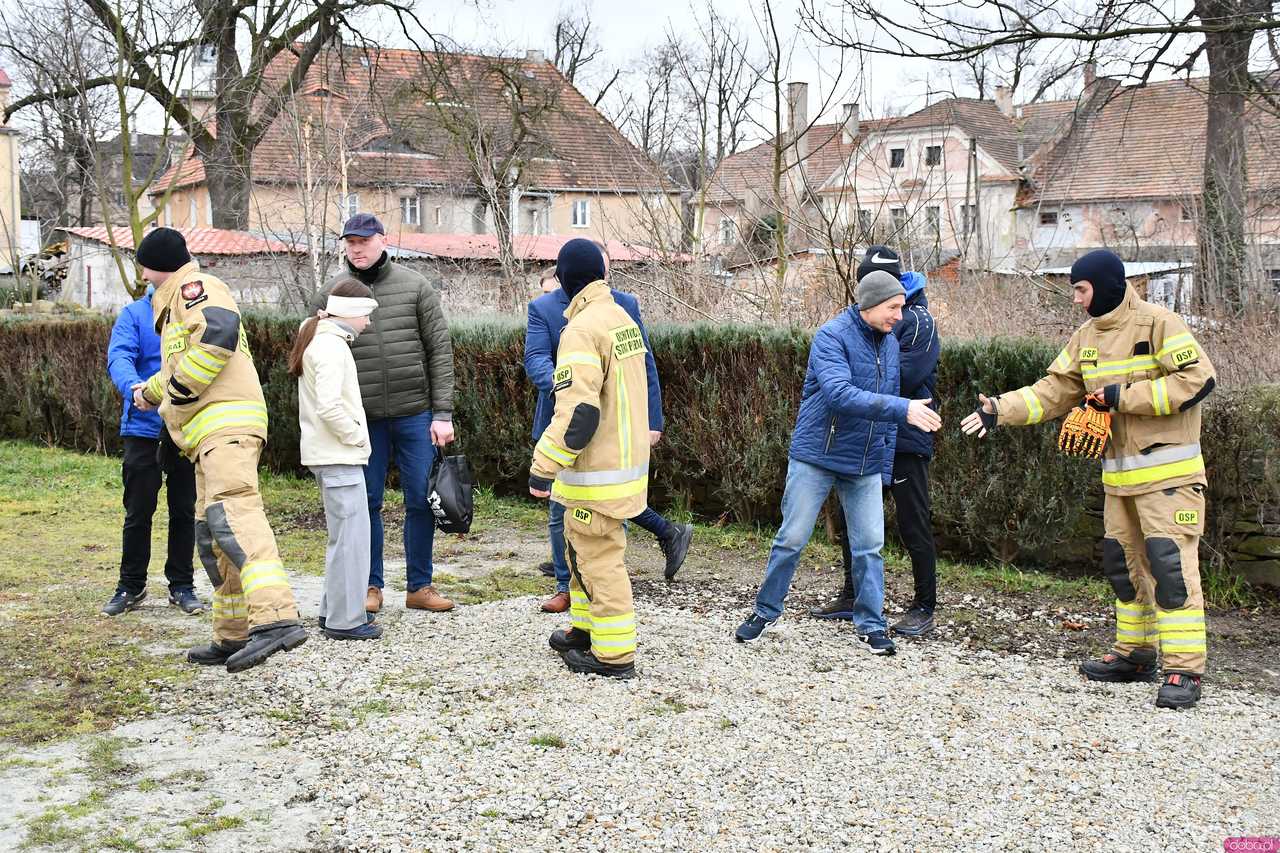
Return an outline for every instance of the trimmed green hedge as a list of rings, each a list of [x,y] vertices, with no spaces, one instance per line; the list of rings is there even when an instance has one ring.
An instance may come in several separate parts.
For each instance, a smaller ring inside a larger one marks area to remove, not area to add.
[[[652,501],[658,507],[679,503],[705,518],[773,522],[778,516],[790,439],[811,336],[804,330],[738,326],[654,326],[651,335],[663,387],[668,430],[654,457]],[[957,424],[973,407],[978,392],[1009,390],[1037,378],[1058,350],[1043,341],[997,339],[944,345],[937,393],[944,422],[932,471],[935,519],[948,549],[1003,559],[1053,563],[1080,559],[1078,549],[1069,555],[1059,545],[1088,527],[1085,509],[1099,494],[1098,464],[1065,458],[1055,450],[1056,428],[1002,429],[980,442],[962,437]],[[111,325],[103,319],[0,323],[0,435],[91,451],[116,452],[120,400],[105,374],[105,351]],[[506,493],[524,493],[532,441],[530,434],[535,392],[522,373],[523,324],[514,320],[453,323],[456,381],[455,413],[460,449],[471,460],[479,482]],[[1240,519],[1270,519],[1280,508],[1275,480],[1251,478],[1250,459],[1274,458],[1280,443],[1280,392],[1253,389],[1215,392],[1209,403],[1203,444],[1210,469],[1210,531],[1205,544],[1212,563],[1225,564],[1230,533]],[[263,462],[276,471],[298,471],[296,385],[284,371],[285,355],[298,325],[295,319],[249,316],[249,338],[270,407],[271,437]]]

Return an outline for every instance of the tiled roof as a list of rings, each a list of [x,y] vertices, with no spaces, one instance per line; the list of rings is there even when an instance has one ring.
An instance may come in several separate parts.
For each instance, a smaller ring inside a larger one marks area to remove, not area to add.
[[[278,115],[253,153],[254,181],[299,183],[303,170],[298,141],[304,121],[324,130],[313,131],[313,169],[336,174],[340,133],[343,150],[352,161],[348,168],[348,184],[441,186],[467,184],[467,162],[455,135],[444,129],[441,111],[463,124],[479,123],[501,152],[514,127],[507,89],[514,84],[528,92],[523,120],[535,116],[526,150],[532,152],[521,183],[534,189],[634,192],[670,191],[657,168],[584,98],[550,62],[461,54],[438,54],[392,49],[331,49],[316,59],[297,95]],[[157,193],[175,179],[178,186],[199,185],[205,177],[196,157],[157,180]],[[268,68],[266,91],[271,91],[288,77],[294,57],[286,52]],[[318,138],[330,136],[326,151],[320,152]],[[431,80],[448,81],[433,87]]]
[[[289,246],[283,242],[267,239],[244,231],[210,228],[179,229],[186,240],[188,249],[195,256],[207,255],[222,256],[249,255],[291,251]],[[89,227],[69,227],[61,230],[86,240],[107,244],[111,242],[105,226]],[[134,248],[131,230],[126,226],[114,226],[111,231],[117,246],[130,252]]]
[[[388,242],[403,249],[455,260],[492,260],[498,258],[498,244],[496,235],[402,233],[389,236]],[[518,235],[513,238],[513,250],[521,261],[554,262],[561,248],[573,236],[555,235]],[[651,249],[615,240],[604,241],[612,262],[636,262],[662,257],[659,253]],[[675,260],[688,259],[682,255]]]
[[[1206,79],[1159,82],[1142,87],[1122,87],[1099,108],[1086,114],[1054,148],[1042,153],[1033,176],[1036,186],[1034,197],[1042,203],[1188,197],[1201,195],[1207,118]],[[1246,107],[1248,148],[1246,156],[1250,192],[1280,190],[1280,161],[1273,152],[1280,135],[1280,119],[1257,106]]]

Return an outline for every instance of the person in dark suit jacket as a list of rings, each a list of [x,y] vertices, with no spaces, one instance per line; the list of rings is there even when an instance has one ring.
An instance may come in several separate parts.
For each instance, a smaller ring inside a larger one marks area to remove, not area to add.
[[[550,422],[554,408],[553,394],[555,363],[561,333],[567,321],[564,316],[569,300],[554,278],[554,267],[542,278],[544,293],[529,303],[524,360],[525,373],[538,390],[532,436],[535,444]],[[665,577],[671,580],[685,559],[693,534],[692,525],[673,523],[649,507],[632,520],[657,538],[666,560]],[[565,553],[563,505],[550,501],[548,528],[553,560],[540,566],[544,574],[553,574],[556,580],[556,593],[542,604],[543,612],[565,612],[569,605],[569,570]],[[645,345],[651,444],[656,445],[661,439],[664,427],[661,392],[656,366],[637,300],[633,295],[612,288],[613,298],[635,321],[641,330]],[[601,247],[605,255],[607,276],[609,258],[607,251]]]

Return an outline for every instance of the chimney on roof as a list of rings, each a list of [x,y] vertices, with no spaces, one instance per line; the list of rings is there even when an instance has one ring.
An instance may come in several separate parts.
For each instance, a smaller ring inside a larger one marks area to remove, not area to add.
[[[1097,69],[1095,61],[1088,61],[1083,67],[1083,72],[1084,88],[1086,91],[1092,87],[1096,81],[1097,77]]]
[[[843,116],[842,121],[842,144],[850,144],[856,139],[860,132],[860,111],[859,104],[855,102],[842,105]]]
[[[795,158],[797,163],[803,163],[807,156],[807,137],[806,132],[808,128],[807,105],[807,96],[808,84],[804,82],[790,82],[788,86],[788,108],[789,114],[788,141],[794,143],[793,148]]]
[[[1006,86],[996,86],[994,95],[995,103],[999,111],[1007,117],[1012,118],[1013,114],[1012,89]]]
[[[544,51],[539,49],[527,49],[525,60],[532,63],[542,63],[546,61],[546,59]]]

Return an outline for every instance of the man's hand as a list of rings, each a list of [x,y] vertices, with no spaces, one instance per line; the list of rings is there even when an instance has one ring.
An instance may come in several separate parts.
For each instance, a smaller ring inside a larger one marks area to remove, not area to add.
[[[139,410],[144,412],[151,411],[158,408],[153,404],[143,395],[144,382],[138,382],[131,386],[133,405]]]
[[[928,406],[932,398],[928,398],[921,400],[910,400],[906,419],[908,424],[926,432],[935,432],[941,427],[942,423],[940,416]]]
[[[650,430],[649,433],[651,447],[655,446],[662,440],[663,434],[661,431]]]
[[[979,394],[979,408],[964,418],[961,424],[962,432],[967,435],[977,434],[979,438],[985,437],[986,433],[996,426],[996,411],[994,402],[984,394]]]
[[[550,497],[552,481],[538,475],[531,473],[529,480],[529,492],[534,498],[545,499]]]
[[[531,487],[530,488],[530,494],[534,497],[540,499],[546,499],[550,497],[550,491],[545,491],[537,490]]]
[[[433,445],[442,447],[455,440],[455,431],[452,422],[448,421],[432,420],[430,427],[430,436]]]

